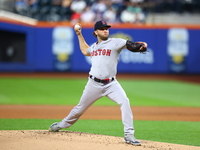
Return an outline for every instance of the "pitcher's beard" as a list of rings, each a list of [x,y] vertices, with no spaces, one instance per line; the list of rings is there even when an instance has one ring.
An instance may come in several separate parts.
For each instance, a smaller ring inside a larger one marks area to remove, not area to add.
[[[108,39],[108,36],[103,36],[99,35],[99,38],[104,41]]]

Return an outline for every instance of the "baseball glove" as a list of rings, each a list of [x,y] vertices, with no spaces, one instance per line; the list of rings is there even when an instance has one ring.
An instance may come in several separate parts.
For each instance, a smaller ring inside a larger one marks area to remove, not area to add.
[[[147,52],[147,49],[144,43],[140,42],[135,42],[128,40],[127,40],[126,44],[126,48],[132,52],[138,52],[143,53]]]

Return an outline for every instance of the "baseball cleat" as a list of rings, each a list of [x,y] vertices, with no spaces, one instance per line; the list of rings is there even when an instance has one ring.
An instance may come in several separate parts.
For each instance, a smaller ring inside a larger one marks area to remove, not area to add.
[[[58,132],[61,128],[57,125],[60,124],[56,122],[54,123],[49,127],[49,131],[52,132]]]
[[[137,141],[133,135],[128,135],[124,137],[124,142],[128,144],[131,144],[135,146],[141,146],[141,144],[138,140]]]

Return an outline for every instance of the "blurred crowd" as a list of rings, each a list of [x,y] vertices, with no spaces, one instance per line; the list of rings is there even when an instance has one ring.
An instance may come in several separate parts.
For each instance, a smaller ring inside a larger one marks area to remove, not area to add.
[[[191,13],[194,9],[193,7],[195,6],[197,7],[196,11],[199,11],[200,5],[194,4],[194,0],[15,0],[15,5],[14,12],[22,15],[26,16],[42,21],[69,21],[73,23],[80,22],[89,23],[94,22],[98,20],[105,20],[110,23],[116,23],[120,22],[123,23],[141,23],[145,22],[146,15],[151,12],[157,12],[161,13],[166,12],[173,12],[178,13],[187,12]],[[198,0],[196,0],[198,4]]]

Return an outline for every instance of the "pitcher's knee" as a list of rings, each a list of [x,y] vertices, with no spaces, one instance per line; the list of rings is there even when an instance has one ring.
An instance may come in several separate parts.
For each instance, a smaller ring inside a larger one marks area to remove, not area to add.
[[[118,105],[122,106],[123,105],[128,105],[129,107],[130,103],[128,98],[124,98],[118,101]]]

